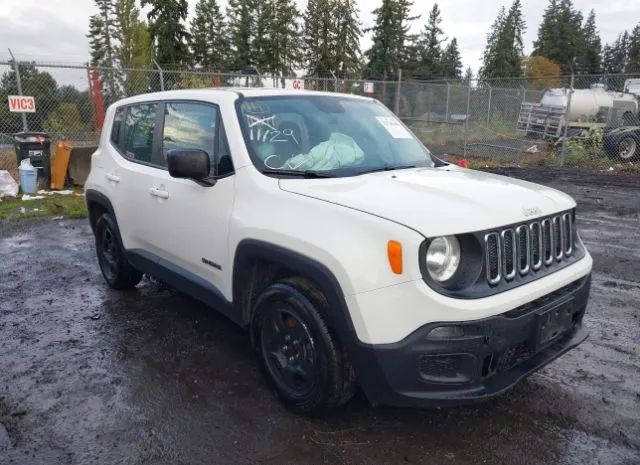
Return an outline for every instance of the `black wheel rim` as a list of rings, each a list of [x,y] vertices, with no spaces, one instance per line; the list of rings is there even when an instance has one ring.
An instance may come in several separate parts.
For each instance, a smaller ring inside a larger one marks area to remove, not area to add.
[[[281,389],[288,395],[292,397],[302,397],[312,391],[316,385],[318,369],[317,356],[315,344],[307,326],[296,314],[289,310],[282,308],[270,311],[265,315],[261,331],[261,345],[262,353],[266,366],[272,377]]]
[[[112,231],[108,228],[104,228],[101,232],[100,238],[99,257],[100,265],[104,275],[109,281],[116,278],[119,261],[119,255],[117,241]]]

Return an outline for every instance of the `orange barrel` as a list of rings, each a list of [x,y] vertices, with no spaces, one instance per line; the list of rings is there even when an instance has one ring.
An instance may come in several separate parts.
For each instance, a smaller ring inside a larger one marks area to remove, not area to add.
[[[62,141],[57,144],[53,157],[51,165],[51,189],[56,190],[61,190],[64,188],[66,175],[69,163],[70,156],[72,148],[71,144],[65,141]]]

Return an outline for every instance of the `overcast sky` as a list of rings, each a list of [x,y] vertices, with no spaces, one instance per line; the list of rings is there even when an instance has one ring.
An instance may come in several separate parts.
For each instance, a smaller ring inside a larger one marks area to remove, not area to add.
[[[89,16],[96,11],[93,0],[0,0],[0,60],[8,58],[8,46],[19,59],[42,60],[59,63],[85,63],[88,59],[88,41],[86,37]],[[486,42],[486,35],[501,5],[510,5],[511,0],[440,0],[439,4],[442,11],[442,28],[448,38],[456,37],[460,45],[464,66],[470,66],[475,70],[479,69],[481,56]],[[612,42],[623,29],[631,30],[640,20],[640,0],[573,0],[586,17],[590,9],[595,8],[597,16],[597,24],[604,43]],[[525,52],[530,52],[542,14],[548,0],[523,0],[527,29],[525,37]],[[371,26],[374,18],[371,12],[383,0],[359,0],[361,21],[365,28]],[[415,32],[420,31],[434,2],[426,0],[414,0],[414,14],[423,16],[414,25]],[[364,36],[361,49],[366,50],[370,44],[370,36]],[[302,10],[308,0],[296,0]],[[189,0],[192,13],[197,0]],[[226,4],[226,0],[221,0],[221,4]]]

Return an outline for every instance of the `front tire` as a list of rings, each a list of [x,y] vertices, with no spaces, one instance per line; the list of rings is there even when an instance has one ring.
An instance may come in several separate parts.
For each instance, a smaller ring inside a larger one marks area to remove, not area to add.
[[[104,277],[107,282],[112,288],[120,290],[133,288],[139,283],[142,277],[142,273],[132,267],[128,261],[123,247],[121,243],[118,227],[116,222],[112,215],[108,213],[104,213],[98,218],[95,228],[96,252],[101,270]]]
[[[355,375],[338,340],[333,335],[328,326],[325,297],[311,283],[302,279],[287,279],[272,285],[263,292],[256,303],[251,327],[252,341],[261,368],[269,384],[285,406],[299,413],[316,414],[344,405],[353,397],[356,387]]]

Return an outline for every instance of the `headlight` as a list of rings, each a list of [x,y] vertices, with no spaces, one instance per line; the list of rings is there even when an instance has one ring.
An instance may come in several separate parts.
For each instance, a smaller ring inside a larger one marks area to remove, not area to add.
[[[455,236],[443,236],[433,239],[429,245],[426,254],[426,264],[427,270],[432,279],[440,283],[444,282],[452,278],[459,266],[461,257],[460,250],[460,244],[458,240]]]

